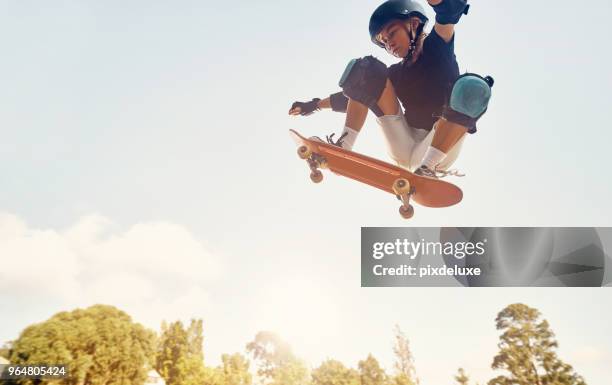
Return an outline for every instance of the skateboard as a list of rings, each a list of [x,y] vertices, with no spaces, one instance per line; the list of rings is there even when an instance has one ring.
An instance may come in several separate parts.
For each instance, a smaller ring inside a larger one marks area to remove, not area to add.
[[[414,207],[410,204],[411,200],[423,206],[436,208],[452,206],[460,202],[463,196],[462,189],[448,182],[422,176],[416,175],[405,169],[352,151],[346,150],[334,145],[303,137],[296,130],[289,130],[292,138],[298,146],[297,153],[300,158],[306,161],[311,172],[310,177],[313,182],[318,183],[324,179],[321,169],[328,169],[335,173],[369,185],[395,195],[402,203],[398,211],[402,217],[408,219],[414,215]]]

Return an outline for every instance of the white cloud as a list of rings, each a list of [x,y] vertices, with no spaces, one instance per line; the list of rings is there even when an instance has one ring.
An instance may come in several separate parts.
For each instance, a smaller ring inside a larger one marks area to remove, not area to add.
[[[133,315],[136,320],[157,329],[162,319],[172,320],[199,317],[210,310],[211,303],[207,291],[208,285],[221,275],[221,265],[208,249],[185,228],[176,224],[165,222],[137,223],[124,230],[104,216],[94,215],[84,217],[65,230],[32,228],[15,215],[0,213],[0,296],[5,295],[24,303],[33,303],[39,306],[41,301],[52,301],[65,307],[57,310],[65,310],[78,306],[88,306],[95,303],[111,304]]]
[[[79,289],[77,278],[79,268],[78,257],[72,250],[68,241],[60,234],[52,230],[32,229],[28,228],[26,224],[16,216],[0,213],[0,292],[19,296],[32,297],[45,295],[59,297],[69,300],[75,300]]]

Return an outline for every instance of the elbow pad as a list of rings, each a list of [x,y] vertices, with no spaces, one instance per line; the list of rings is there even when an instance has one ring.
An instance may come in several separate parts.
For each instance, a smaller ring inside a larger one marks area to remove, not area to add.
[[[466,0],[442,0],[442,2],[434,6],[432,6],[436,14],[436,22],[440,24],[457,24],[457,23],[463,14],[467,15],[470,6]]]
[[[348,103],[348,98],[341,92],[330,95],[330,104],[333,111],[338,112],[346,112]]]

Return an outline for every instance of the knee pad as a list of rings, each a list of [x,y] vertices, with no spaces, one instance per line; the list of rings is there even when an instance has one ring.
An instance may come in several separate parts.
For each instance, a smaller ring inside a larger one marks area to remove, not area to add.
[[[372,56],[365,57],[351,60],[347,66],[340,80],[339,85],[343,90],[343,92],[346,96],[363,104],[370,108],[378,116],[382,115],[377,103],[380,98],[385,87],[388,75],[388,69],[386,65]]]
[[[494,82],[493,78],[489,76],[483,78],[477,74],[467,73],[458,78],[453,85],[450,97],[447,104],[444,109],[442,116],[447,120],[467,127],[470,134],[476,132],[476,121],[486,112],[491,95],[491,88]]]

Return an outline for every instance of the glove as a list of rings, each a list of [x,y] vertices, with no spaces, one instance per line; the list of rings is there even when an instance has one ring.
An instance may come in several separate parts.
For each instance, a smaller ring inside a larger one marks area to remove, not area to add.
[[[467,15],[470,6],[468,5],[466,0],[443,0],[442,2],[434,6],[432,6],[436,15],[436,22],[440,24],[457,24],[457,23],[463,14]]]
[[[306,116],[310,115],[316,111],[321,110],[318,106],[319,98],[315,98],[308,102],[301,102],[297,101],[292,104],[291,109],[292,110],[299,107],[300,109],[300,115],[305,116]]]

